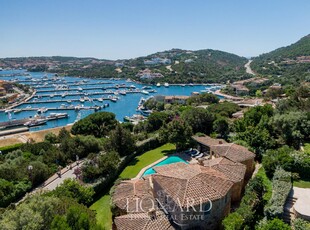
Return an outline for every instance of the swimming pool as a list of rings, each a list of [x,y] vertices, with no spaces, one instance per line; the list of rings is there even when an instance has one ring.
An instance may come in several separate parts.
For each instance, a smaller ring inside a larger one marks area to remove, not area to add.
[[[153,168],[153,167],[167,165],[167,164],[171,164],[181,162],[188,164],[188,162],[184,160],[177,156],[171,156],[167,158],[153,166],[149,168],[143,173],[142,177],[144,176],[151,175],[156,173],[154,169]]]

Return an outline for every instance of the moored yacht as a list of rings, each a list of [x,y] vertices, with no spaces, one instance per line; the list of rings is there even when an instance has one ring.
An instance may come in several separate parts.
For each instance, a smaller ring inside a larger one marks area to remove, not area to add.
[[[165,88],[166,87],[169,87],[169,83],[164,83]]]
[[[144,90],[142,90],[141,93],[148,95],[150,93],[148,91]]]
[[[162,85],[159,83],[157,83],[156,86],[159,87]]]

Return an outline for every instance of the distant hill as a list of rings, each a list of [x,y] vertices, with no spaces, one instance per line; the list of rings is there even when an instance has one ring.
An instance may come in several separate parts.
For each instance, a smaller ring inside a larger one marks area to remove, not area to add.
[[[60,57],[38,57],[16,58],[10,58],[0,59],[0,67],[20,68],[26,68],[30,71],[47,71],[74,76],[95,77],[107,77],[132,78],[136,80],[153,83],[159,82],[184,83],[226,82],[228,80],[234,81],[250,77],[245,72],[244,64],[248,61],[246,58],[222,51],[208,49],[195,51],[176,49],[155,53],[147,56],[132,59],[116,60],[104,60],[92,58]],[[146,76],[143,71],[150,73],[150,78],[140,76]]]
[[[285,47],[280,48],[268,53],[259,56],[255,58],[251,64],[251,67],[258,73],[264,75],[269,75],[273,77],[277,77],[279,79],[278,81],[285,83],[290,83],[294,84],[303,81],[310,81],[310,34],[300,39],[300,40],[295,43]]]

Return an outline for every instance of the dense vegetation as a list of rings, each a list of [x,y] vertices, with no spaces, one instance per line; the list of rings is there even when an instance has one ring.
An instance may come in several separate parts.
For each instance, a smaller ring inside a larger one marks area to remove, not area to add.
[[[272,76],[272,81],[279,82],[283,84],[292,85],[297,85],[301,82],[305,81],[310,82],[310,76],[309,72],[310,66],[310,34],[301,39],[297,42],[289,46],[280,48],[268,53],[260,55],[260,56],[255,58],[251,65],[254,70],[260,74],[264,75],[268,75]]]
[[[38,230],[53,229],[64,229],[71,230],[86,229],[84,230],[93,229],[100,229],[95,220],[95,213],[82,204],[90,201],[93,190],[90,188],[85,188],[78,183],[69,179],[65,183],[58,187],[55,191],[40,195],[35,195],[27,199],[15,208],[5,210],[0,217],[0,225],[2,230],[21,229],[34,229]]]
[[[143,57],[133,59],[113,61],[90,58],[58,57],[40,57],[18,58],[11,58],[1,59],[0,62],[12,68],[12,63],[17,63],[28,68],[29,71],[51,71],[60,74],[64,74],[72,76],[111,78],[111,77],[126,78],[131,78],[137,80],[141,80],[139,76],[136,76],[139,71],[148,68],[153,72],[162,74],[164,78],[147,80],[145,81],[152,83],[158,82],[183,83],[188,83],[195,82],[199,83],[214,82],[225,82],[228,80],[236,80],[250,77],[245,72],[244,65],[247,59],[236,55],[221,51],[208,49],[204,50],[192,51],[173,49],[168,51],[160,52]],[[163,64],[161,63],[149,65],[143,62],[153,58],[167,58],[171,60],[171,64]],[[29,61],[35,63],[39,61],[47,64],[34,65],[30,67],[25,64]],[[53,63],[54,61],[56,68],[49,69],[48,63]],[[117,67],[118,62],[122,65]],[[117,68],[122,71],[116,71]]]
[[[239,207],[223,221],[224,229],[273,229],[277,227],[285,230],[289,226],[283,223],[283,206],[290,188],[292,179],[309,180],[310,161],[308,153],[300,150],[300,146],[310,142],[310,124],[309,107],[310,89],[309,85],[304,85],[297,88],[292,88],[288,97],[278,101],[275,108],[270,105],[258,106],[244,110],[244,118],[237,119],[231,118],[234,112],[241,110],[237,105],[231,102],[221,102],[212,94],[203,94],[192,98],[184,104],[173,103],[169,104],[153,99],[148,101],[144,106],[154,111],[146,120],[135,125],[126,123],[120,124],[115,120],[115,115],[107,112],[97,112],[75,123],[70,133],[63,128],[58,136],[51,134],[47,134],[43,143],[30,143],[3,148],[3,153],[0,157],[0,207],[6,207],[15,202],[31,189],[41,183],[52,174],[77,159],[85,159],[83,164],[75,173],[79,181],[66,181],[63,185],[52,192],[31,198],[19,205],[14,209],[6,208],[0,218],[0,225],[9,230],[13,226],[21,226],[25,221],[29,221],[29,229],[95,229],[99,228],[94,217],[94,213],[87,208],[102,191],[106,194],[126,166],[135,164],[139,166],[129,173],[124,173],[121,177],[128,175],[136,175],[138,170],[145,166],[150,162],[163,156],[164,152],[147,152],[147,159],[139,155],[168,142],[172,143],[169,149],[176,147],[178,151],[184,149],[195,146],[192,142],[191,136],[205,134],[215,137],[219,137],[245,146],[255,152],[257,161],[262,162],[262,167],[254,178],[249,181]],[[25,212],[35,216],[32,221],[27,219]],[[296,226],[308,226],[301,221],[297,221]],[[47,215],[42,211],[48,206]],[[33,207],[35,202],[39,203],[37,208]],[[33,165],[32,170],[28,170],[29,165]],[[80,182],[86,186],[80,186]]]

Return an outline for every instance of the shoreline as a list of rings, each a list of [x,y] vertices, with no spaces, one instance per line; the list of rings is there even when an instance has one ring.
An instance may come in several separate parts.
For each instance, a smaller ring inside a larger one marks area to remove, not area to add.
[[[28,143],[26,142],[30,139],[32,139],[36,142],[40,142],[43,141],[46,134],[49,133],[53,133],[57,135],[62,128],[64,128],[69,131],[70,131],[73,124],[69,124],[65,126],[61,126],[47,129],[35,131],[27,131],[9,135],[0,137],[0,147],[2,147],[20,143]]]

